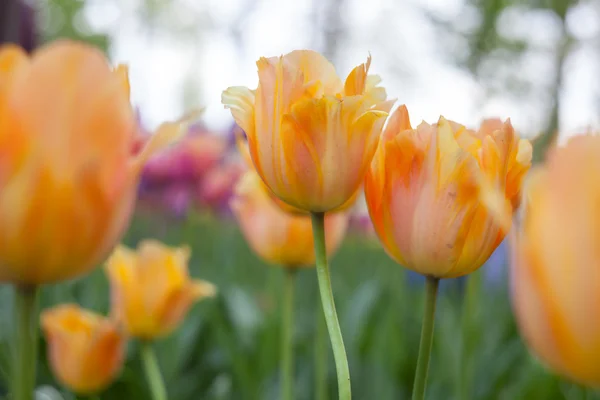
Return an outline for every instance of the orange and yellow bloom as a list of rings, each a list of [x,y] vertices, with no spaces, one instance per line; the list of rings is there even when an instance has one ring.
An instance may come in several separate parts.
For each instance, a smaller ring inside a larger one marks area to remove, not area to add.
[[[530,167],[532,149],[528,141],[519,139],[509,121],[502,123],[496,120],[487,120],[477,132],[443,118],[435,125],[422,123],[415,129],[411,128],[407,108],[402,105],[390,119],[381,139],[370,169],[365,180],[365,194],[370,215],[377,233],[387,252],[400,264],[422,274],[439,278],[458,277],[472,272],[481,266],[505,237],[507,227],[498,223],[497,215],[509,215],[512,208],[518,206],[523,177]]]
[[[94,313],[84,310],[73,304],[66,304],[44,311],[41,316],[41,325],[47,341],[48,358],[52,371],[60,382],[77,394],[88,395],[96,393],[107,387],[117,376],[121,369],[125,355],[126,339],[120,331],[115,322]]]
[[[295,267],[312,266],[315,261],[314,244],[310,217],[305,214],[289,213],[280,208],[268,194],[268,190],[254,171],[248,171],[238,183],[231,205],[246,239],[254,251],[267,262],[288,267]],[[338,249],[345,235],[349,219],[345,213],[332,213],[325,216],[325,229],[327,252],[331,255]]]
[[[600,203],[600,136],[582,136],[571,139],[564,147],[551,150],[546,165],[533,171],[525,186],[521,223],[512,238],[512,251],[511,276],[513,303],[520,331],[529,347],[548,365],[556,372],[577,382],[596,387],[600,386],[600,269],[600,224]]]
[[[149,155],[179,134],[179,124],[164,124],[139,152],[134,151],[138,140],[138,128],[134,112],[130,103],[127,70],[124,66],[111,69],[102,53],[89,45],[66,41],[58,41],[38,49],[31,57],[15,46],[0,47],[0,226],[0,281],[31,285],[70,279],[85,273],[95,266],[108,254],[127,226],[136,195],[136,187],[141,167]]]
[[[377,76],[368,76],[370,60],[354,69],[343,83],[336,73],[333,65],[318,53],[306,50],[292,52],[280,57],[262,58],[257,62],[259,81],[258,89],[254,90],[243,87],[232,87],[223,92],[222,101],[231,111],[237,123],[247,134],[251,158],[260,177],[274,194],[288,204],[304,211],[315,212],[331,211],[343,205],[357,192],[376,148],[381,131],[393,101],[386,101],[385,89],[376,86],[380,80]]]
[[[120,245],[109,258],[106,267],[111,286],[112,307],[115,318],[123,322],[127,332],[132,336],[140,339],[149,340],[167,335],[181,323],[193,303],[204,297],[213,296],[216,292],[215,286],[207,282],[190,279],[188,269],[190,251],[188,247],[172,248],[153,240],[145,240],[138,245],[137,252]]]

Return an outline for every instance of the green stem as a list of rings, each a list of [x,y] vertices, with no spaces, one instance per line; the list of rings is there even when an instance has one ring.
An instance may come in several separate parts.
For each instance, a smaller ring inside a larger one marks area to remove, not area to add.
[[[316,324],[316,333],[315,354],[315,400],[328,400],[328,363],[329,357],[327,342],[327,328],[325,319],[323,315],[320,311],[320,303],[316,315],[317,319]]]
[[[331,285],[325,242],[324,213],[311,213],[314,241],[316,260],[316,267],[318,279],[321,300],[333,351],[337,374],[339,397],[340,400],[351,400],[351,386],[349,369],[345,349],[336,311]]]
[[[471,398],[472,377],[473,378],[472,358],[473,350],[477,337],[474,333],[475,328],[474,323],[478,316],[478,312],[477,301],[478,301],[482,277],[480,271],[476,271],[466,277],[467,281],[463,305],[462,316],[461,353],[458,384],[459,384],[459,399],[467,400]]]
[[[426,289],[425,306],[423,320],[418,359],[413,389],[412,400],[424,400],[430,356],[433,339],[434,321],[439,278],[428,276],[426,278]]]
[[[285,277],[283,305],[282,327],[281,354],[282,400],[294,400],[294,353],[293,349],[294,345],[293,337],[294,317],[294,296],[296,269],[292,267],[285,267]]]
[[[167,394],[163,379],[160,370],[156,356],[152,347],[151,342],[142,342],[141,347],[141,356],[153,400],[167,400]]]
[[[17,353],[14,361],[15,371],[13,379],[15,400],[32,400],[34,395],[36,374],[37,353],[38,341],[38,325],[37,304],[38,286],[15,286],[16,314],[16,347]]]

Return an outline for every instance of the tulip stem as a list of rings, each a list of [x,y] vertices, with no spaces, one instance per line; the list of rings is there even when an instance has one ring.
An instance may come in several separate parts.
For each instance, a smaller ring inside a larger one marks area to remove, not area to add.
[[[167,394],[165,386],[154,350],[153,350],[151,342],[142,342],[141,347],[141,355],[146,375],[152,396],[153,400],[167,400]]]
[[[325,238],[324,213],[311,213],[314,241],[316,261],[316,265],[320,294],[323,310],[333,350],[337,373],[339,397],[340,400],[351,400],[351,387],[350,376],[346,353],[336,311],[332,289],[327,258]]]
[[[314,347],[315,351],[315,400],[328,400],[328,362],[329,358],[327,342],[327,329],[326,322],[322,313],[317,312],[316,331],[316,342]]]
[[[458,399],[467,400],[471,398],[471,390],[473,378],[473,362],[472,358],[474,346],[477,344],[476,323],[479,317],[479,313],[478,303],[482,277],[481,271],[477,271],[463,278],[467,280],[463,304],[462,316],[461,355],[458,384],[459,386]]]
[[[288,266],[285,270],[285,276],[282,323],[281,358],[282,400],[294,400],[294,349],[293,333],[294,321],[294,296],[296,269]]]
[[[425,396],[425,392],[427,379],[430,356],[432,346],[436,303],[439,282],[439,278],[428,276],[426,278],[426,289],[425,306],[422,327],[419,350],[419,354],[417,364],[413,389],[412,400],[423,400]]]
[[[14,361],[15,368],[13,377],[14,389],[14,400],[32,400],[34,395],[35,386],[38,340],[38,326],[37,305],[38,287],[34,285],[29,286],[15,286],[16,324],[16,357]]]

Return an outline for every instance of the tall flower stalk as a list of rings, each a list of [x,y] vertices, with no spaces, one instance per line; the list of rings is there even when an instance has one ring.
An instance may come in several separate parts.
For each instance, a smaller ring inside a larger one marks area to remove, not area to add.
[[[13,391],[15,400],[32,400],[35,386],[37,356],[38,340],[38,325],[37,308],[38,286],[15,286],[16,314],[15,330],[16,348],[16,356],[14,360],[14,366]]]
[[[140,352],[142,361],[152,397],[153,400],[167,400],[167,392],[158,362],[158,361],[151,342],[142,342]]]
[[[285,270],[285,282],[282,295],[281,366],[281,398],[286,400],[295,398],[294,381],[293,328],[295,280],[298,269],[313,266],[317,261],[317,270],[324,260],[326,266],[327,254],[332,255],[339,247],[344,237],[348,224],[348,215],[342,212],[333,213],[325,218],[321,213],[320,220],[320,241],[313,239],[311,217],[306,213],[294,212],[272,196],[255,171],[250,170],[246,172],[236,186],[231,205],[243,233],[251,248],[264,260],[272,265],[283,266]],[[241,149],[245,155],[245,148],[242,143]],[[328,238],[326,247],[324,236]]]
[[[297,269],[288,266],[285,270],[285,278],[283,298],[282,326],[281,345],[281,356],[282,400],[294,400],[294,342],[293,338],[294,334],[294,299]]]
[[[322,306],[333,350],[337,373],[339,397],[340,400],[347,400],[351,399],[351,388],[350,373],[345,349],[337,314],[332,289],[326,250],[324,221],[325,217],[324,213],[311,213],[316,259],[316,265],[319,288]]]
[[[414,382],[413,389],[412,400],[423,400],[425,397],[425,391],[428,373],[430,357],[433,340],[434,325],[435,317],[436,304],[439,282],[439,278],[430,277],[426,277],[426,281],[425,302],[419,352]]]

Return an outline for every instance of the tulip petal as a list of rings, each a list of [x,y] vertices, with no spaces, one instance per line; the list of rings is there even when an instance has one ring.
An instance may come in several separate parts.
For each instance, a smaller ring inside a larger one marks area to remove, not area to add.
[[[129,68],[127,65],[121,64],[116,67],[113,72],[119,79],[121,82],[123,91],[127,94],[127,98],[130,98],[130,93],[131,91],[129,77]]]
[[[176,327],[185,317],[194,302],[204,297],[212,297],[216,294],[216,290],[215,286],[207,282],[201,281],[192,281],[170,292],[161,304],[160,308],[155,312],[159,317],[164,329],[167,331]]]
[[[353,69],[347,78],[344,85],[344,95],[347,96],[362,95],[365,91],[367,87],[367,77],[371,62],[371,56],[369,55],[366,63],[358,66]],[[372,90],[375,88],[371,88]]]
[[[326,198],[331,199],[328,210],[341,206],[356,192],[368,163],[371,159],[376,148],[378,137],[387,114],[381,111],[372,110],[364,112],[365,105],[360,97],[347,98],[342,101],[334,97],[324,97],[320,99],[305,99],[294,104],[290,115],[283,119],[283,128],[285,133],[282,137],[283,153],[286,157],[288,172],[287,192],[294,193],[294,198],[303,198],[307,200],[304,204],[293,204],[293,199],[282,198],[297,207],[312,209]],[[336,171],[344,170],[350,179],[340,180]]]
[[[222,93],[221,100],[225,107],[231,110],[232,115],[235,121],[248,136],[253,136],[255,128],[254,106],[255,102],[255,92],[245,87],[230,87]]]
[[[13,45],[0,46],[0,107],[2,107],[4,95],[15,73],[19,72],[23,66],[28,65],[29,59],[24,50],[17,46]]]
[[[303,77],[304,86],[313,84],[318,81],[323,92],[313,91],[314,94],[325,95],[333,95],[340,92],[342,85],[333,65],[323,56],[317,52],[309,50],[297,50],[283,56],[284,62],[292,68],[300,71]]]
[[[182,138],[187,130],[187,124],[178,122],[167,122],[160,125],[156,132],[152,135],[138,154],[131,162],[131,168],[132,176],[138,176],[148,159],[158,151],[163,149]]]

